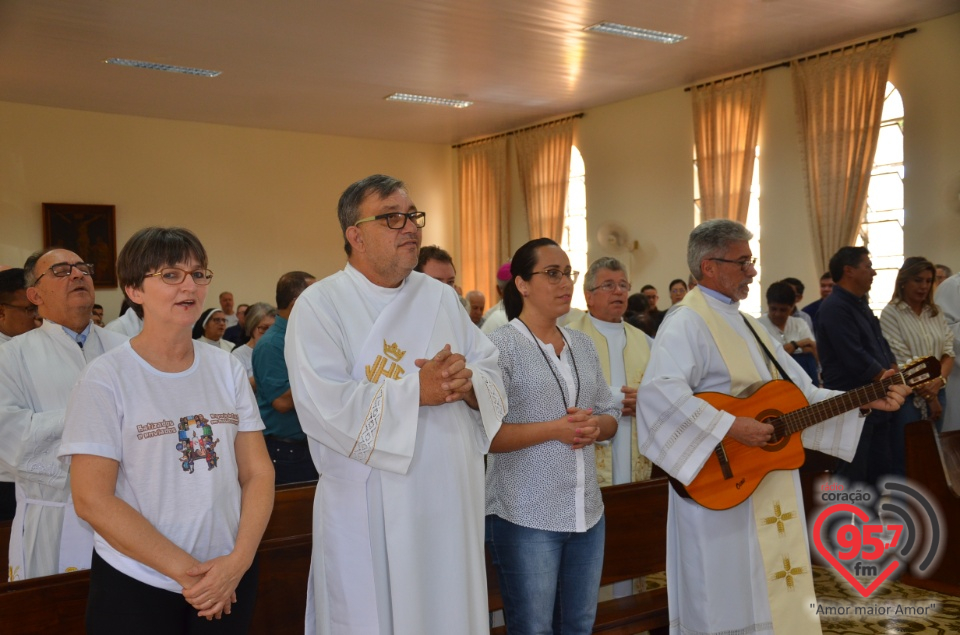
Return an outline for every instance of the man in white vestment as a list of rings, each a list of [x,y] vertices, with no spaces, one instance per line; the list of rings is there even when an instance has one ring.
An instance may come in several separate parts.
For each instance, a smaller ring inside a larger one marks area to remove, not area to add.
[[[110,322],[104,327],[106,330],[121,334],[129,339],[139,334],[143,328],[143,319],[139,312],[143,309],[124,299],[124,304],[127,308],[120,317]]]
[[[713,219],[700,225],[690,234],[687,262],[698,283],[659,329],[636,401],[641,451],[685,486],[695,478],[720,441],[727,437],[747,446],[762,446],[770,440],[773,427],[752,418],[721,411],[694,395],[705,392],[739,395],[758,381],[769,381],[777,374],[757,343],[759,338],[811,403],[838,393],[813,387],[808,376],[753,318],[746,318],[737,310],[756,272],[749,244],[751,233],[737,222]],[[667,577],[671,633],[798,633],[820,633],[798,472],[782,470],[769,473],[747,500],[727,510],[715,511],[681,496],[671,487],[668,512]],[[862,426],[861,412],[854,410],[803,431],[803,445],[849,460],[854,455]],[[895,411],[909,389],[897,385],[884,398],[867,406]]]
[[[94,534],[90,527],[77,519],[71,502],[68,470],[57,458],[66,404],[72,387],[85,365],[94,358],[123,342],[126,338],[92,325],[92,308],[94,303],[93,266],[74,253],[63,249],[54,249],[32,256],[24,267],[28,299],[37,305],[43,326],[13,339],[0,347],[0,471],[10,470],[15,476],[17,507],[11,530],[9,579],[18,580],[89,568]]]
[[[608,442],[595,444],[596,467],[598,482],[601,487],[644,480],[650,477],[652,464],[649,459],[639,453],[635,415],[636,394],[648,362],[653,339],[623,320],[631,287],[623,264],[615,258],[603,257],[593,262],[584,276],[584,290],[588,311],[568,322],[565,326],[584,332],[592,339],[597,350],[605,379],[622,406],[622,413],[616,435]]]
[[[309,634],[466,635],[488,631],[488,614],[485,572],[483,456],[500,426],[507,406],[494,346],[472,325],[453,288],[415,271],[425,213],[417,211],[401,181],[377,174],[349,186],[337,206],[348,259],[345,269],[309,287],[300,297],[290,318],[285,350],[294,401],[320,477],[314,508],[314,541],[306,629]]]
[[[960,350],[960,272],[947,278],[937,287],[934,299],[936,304],[943,312],[949,327],[954,335],[954,350]],[[942,432],[960,430],[960,368],[955,363],[945,390],[945,405]]]

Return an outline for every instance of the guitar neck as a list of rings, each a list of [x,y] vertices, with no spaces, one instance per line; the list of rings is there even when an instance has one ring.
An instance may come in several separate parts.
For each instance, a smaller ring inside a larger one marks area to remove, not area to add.
[[[884,396],[891,385],[905,384],[903,373],[898,373],[884,379],[816,403],[781,416],[774,425],[778,435],[786,435],[795,433],[851,410],[855,408],[859,408]]]

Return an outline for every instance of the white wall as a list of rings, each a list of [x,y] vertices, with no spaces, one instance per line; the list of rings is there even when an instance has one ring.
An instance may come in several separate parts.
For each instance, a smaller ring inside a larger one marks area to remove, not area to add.
[[[415,204],[429,212],[424,241],[451,245],[453,230],[452,149],[444,145],[385,142],[91,113],[0,102],[0,264],[20,265],[28,254],[42,246],[42,202],[115,204],[118,251],[130,234],[147,225],[184,225],[197,233],[207,249],[215,276],[206,305],[213,306],[220,290],[233,290],[237,302],[274,301],[276,280],[283,272],[300,269],[322,277],[342,267],[345,257],[335,208],[341,191],[352,182],[378,171],[406,180]],[[103,290],[96,294],[109,319],[116,314],[122,299],[119,290]]]

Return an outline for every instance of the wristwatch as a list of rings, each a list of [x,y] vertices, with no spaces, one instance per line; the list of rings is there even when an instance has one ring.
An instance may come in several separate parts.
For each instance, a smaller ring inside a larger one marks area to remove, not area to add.
[[[799,345],[796,341],[790,341],[789,343],[794,346],[794,350],[792,354],[795,354],[802,349],[800,347]]]

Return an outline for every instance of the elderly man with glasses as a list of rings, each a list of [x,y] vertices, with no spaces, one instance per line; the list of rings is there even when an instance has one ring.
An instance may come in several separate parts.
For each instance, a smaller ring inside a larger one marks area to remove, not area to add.
[[[344,269],[314,284],[301,295],[291,316],[285,350],[294,401],[320,473],[315,504],[311,600],[308,605],[307,632],[452,634],[480,633],[489,630],[485,579],[483,458],[507,410],[495,347],[471,322],[452,287],[415,271],[426,213],[417,210],[401,180],[377,174],[351,185],[340,198],[338,213],[348,259]]]
[[[55,248],[30,256],[24,266],[27,299],[36,306],[43,322],[40,327],[13,339],[0,347],[0,471],[10,471],[15,475],[17,508],[11,532],[9,555],[11,581],[89,568],[93,541],[93,531],[77,519],[70,496],[68,467],[56,458],[64,423],[64,413],[70,391],[81,371],[88,362],[125,341],[125,337],[92,326],[92,310],[94,303],[93,266],[71,251]]]
[[[651,462],[638,452],[637,432],[635,422],[636,392],[645,372],[653,340],[623,320],[631,287],[623,264],[615,258],[605,257],[592,262],[583,281],[588,312],[567,323],[567,327],[582,331],[591,337],[598,352],[604,375],[611,390],[622,404],[622,413],[617,433],[609,444],[599,445],[595,448],[598,480],[601,487],[648,479],[651,471]]]

